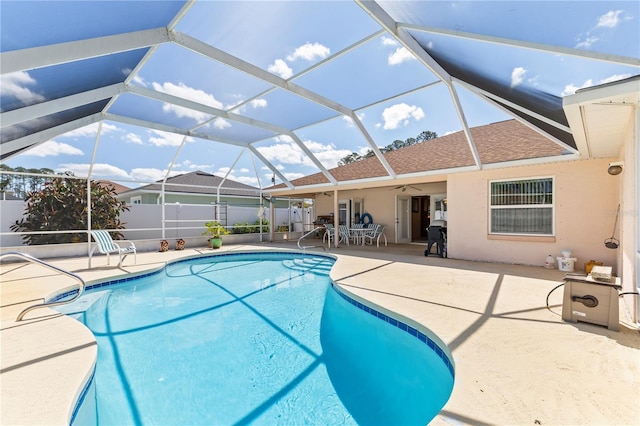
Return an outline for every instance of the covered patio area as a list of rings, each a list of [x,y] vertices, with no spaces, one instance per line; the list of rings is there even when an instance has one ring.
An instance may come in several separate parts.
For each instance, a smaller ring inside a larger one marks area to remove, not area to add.
[[[623,304],[620,311],[621,328],[618,333],[596,325],[561,321],[562,287],[548,294],[563,281],[564,272],[537,267],[424,257],[424,244],[393,244],[386,247],[344,245],[330,250],[312,249],[338,257],[331,274],[333,281],[357,298],[407,322],[422,324],[439,336],[449,346],[455,362],[455,384],[450,400],[431,424],[637,424],[640,420],[640,402],[637,390],[640,386],[640,333],[629,324]],[[74,284],[48,270],[20,263],[3,263],[2,268],[1,306],[2,387],[0,424],[68,424],[78,393],[91,372],[97,349],[91,333],[76,321],[47,309],[33,311],[19,324],[13,320],[24,307]],[[50,263],[80,276],[88,282],[134,273],[139,273],[160,267],[170,260],[214,252],[203,247],[176,251],[139,253],[136,265],[128,258],[121,268],[107,266],[105,257],[96,257],[94,268],[88,271],[86,257],[55,259]],[[224,246],[218,252],[250,250],[286,250],[298,248],[293,242]]]

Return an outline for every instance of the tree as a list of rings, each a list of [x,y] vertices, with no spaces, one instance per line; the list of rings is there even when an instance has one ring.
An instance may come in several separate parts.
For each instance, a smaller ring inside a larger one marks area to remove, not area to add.
[[[417,143],[420,143],[429,140],[437,138],[437,133],[429,131],[424,131],[418,135],[416,139],[417,139]]]
[[[16,222],[10,227],[12,231],[16,232],[74,230],[80,231],[87,230],[88,217],[87,200],[87,185],[85,180],[57,177],[45,183],[41,190],[28,193],[26,197],[25,217]],[[120,220],[120,213],[130,210],[125,202],[117,200],[114,186],[108,185],[100,185],[91,180],[91,219],[92,229],[124,229],[124,225]],[[29,245],[60,243],[67,243],[75,241],[87,241],[88,236],[85,232],[58,234],[26,234],[21,237]],[[123,235],[117,231],[112,233],[113,239],[124,239]]]
[[[26,169],[23,167],[16,167],[15,169],[5,164],[0,164],[0,193],[5,192],[10,193],[19,198],[25,198],[27,191],[33,192],[42,188],[47,178],[43,176],[33,176],[36,175],[54,175],[54,170],[47,168],[36,169],[34,168]],[[9,172],[28,173],[31,175],[18,175],[2,173],[3,171]]]
[[[423,131],[415,138],[408,138],[404,141],[400,140],[396,140],[390,144],[380,149],[382,154],[399,149],[429,140],[437,138],[437,133],[429,131]],[[361,160],[375,155],[373,150],[368,150],[365,155],[359,155],[357,152],[353,152],[339,160],[338,166],[341,166]]]
[[[358,154],[359,153],[353,152],[352,153],[344,157],[338,161],[338,165],[341,166],[357,161],[358,161],[363,158]]]

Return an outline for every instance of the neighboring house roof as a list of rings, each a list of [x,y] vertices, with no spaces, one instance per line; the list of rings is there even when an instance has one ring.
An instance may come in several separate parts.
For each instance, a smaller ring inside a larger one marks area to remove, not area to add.
[[[111,181],[105,180],[97,180],[95,183],[101,186],[111,186],[115,189],[115,193],[118,194],[130,190],[130,188],[120,184]]]
[[[200,171],[193,172],[174,176],[168,178],[165,185],[165,192],[172,193],[216,195],[218,187],[223,181],[221,177]],[[258,188],[228,179],[226,179],[220,189],[220,195],[230,196],[260,197],[260,191]],[[139,192],[149,192],[160,193],[162,190],[161,180],[159,183],[150,184],[126,191],[119,195],[132,195]]]
[[[470,129],[482,164],[488,164],[547,157],[563,155],[563,148],[546,137],[515,120],[508,120]],[[469,166],[474,166],[473,156],[464,133],[460,131],[448,135],[425,141],[421,143],[385,153],[384,157],[397,175],[401,175]],[[387,172],[375,156],[328,170],[339,182],[388,176]],[[321,172],[290,181],[294,186],[317,185],[329,182]],[[267,189],[285,188],[284,183]]]

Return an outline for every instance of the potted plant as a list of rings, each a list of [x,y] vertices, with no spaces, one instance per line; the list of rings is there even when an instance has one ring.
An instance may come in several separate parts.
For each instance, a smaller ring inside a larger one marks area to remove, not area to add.
[[[215,249],[220,248],[222,244],[222,240],[221,236],[229,234],[229,231],[218,222],[216,221],[209,221],[204,224],[207,229],[202,235],[209,235],[212,237],[208,240],[211,247]]]

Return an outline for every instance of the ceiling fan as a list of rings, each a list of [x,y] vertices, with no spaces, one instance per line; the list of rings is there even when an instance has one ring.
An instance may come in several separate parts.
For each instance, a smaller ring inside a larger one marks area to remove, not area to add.
[[[392,190],[396,190],[401,189],[401,192],[406,192],[407,188],[410,188],[417,191],[422,191],[422,189],[418,187],[410,185],[401,185],[391,189]]]

